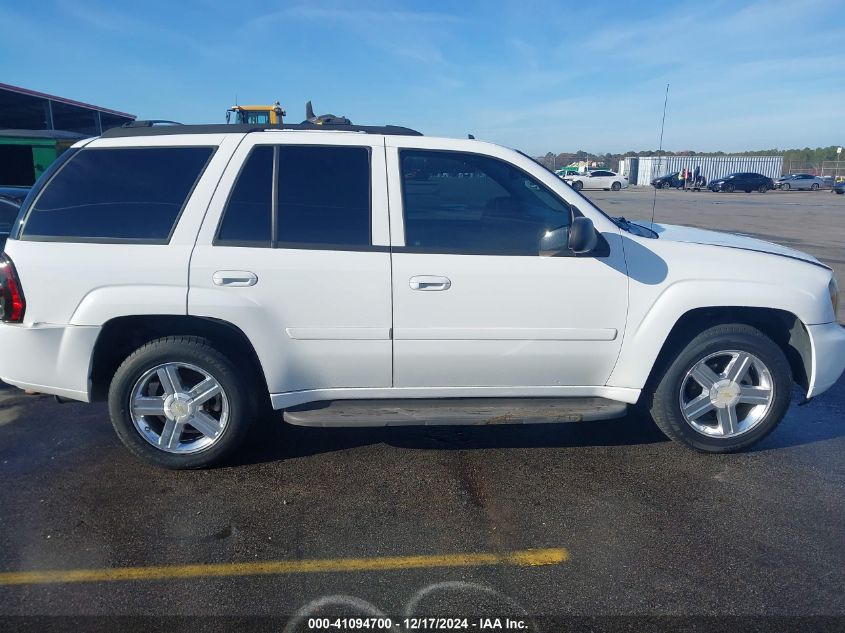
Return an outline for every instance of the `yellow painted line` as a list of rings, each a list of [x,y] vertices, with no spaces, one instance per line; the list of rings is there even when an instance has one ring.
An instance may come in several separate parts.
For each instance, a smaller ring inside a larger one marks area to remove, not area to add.
[[[475,553],[386,557],[267,561],[263,562],[126,567],[114,568],[11,572],[0,573],[0,586],[58,583],[180,579],[193,578],[315,573],[355,572],[418,569],[425,568],[492,566],[502,565],[523,566],[539,566],[560,564],[568,560],[569,552],[563,548],[533,549],[501,553]]]

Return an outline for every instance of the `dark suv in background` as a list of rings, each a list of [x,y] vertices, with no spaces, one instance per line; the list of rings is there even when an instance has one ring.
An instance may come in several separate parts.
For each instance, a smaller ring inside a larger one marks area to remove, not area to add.
[[[715,192],[725,192],[744,191],[748,194],[755,190],[763,193],[774,188],[774,184],[773,179],[758,173],[741,172],[743,173],[734,173],[714,180],[709,183],[708,189]]]
[[[0,187],[0,251],[2,251],[9,234],[18,214],[19,209],[29,190],[27,187]]]

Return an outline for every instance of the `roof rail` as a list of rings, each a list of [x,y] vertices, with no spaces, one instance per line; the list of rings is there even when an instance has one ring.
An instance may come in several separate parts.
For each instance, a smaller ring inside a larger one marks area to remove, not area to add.
[[[147,127],[164,126],[178,126],[182,125],[181,123],[169,120],[134,120],[126,123],[119,127],[126,128]]]
[[[324,124],[303,123],[299,124],[283,124],[279,126],[259,126],[243,124],[171,125],[147,125],[111,128],[102,134],[103,138],[174,135],[181,134],[205,134],[248,133],[279,130],[306,131],[343,131],[385,135],[423,136],[420,132],[409,128],[391,125],[379,126],[373,126],[346,124]]]

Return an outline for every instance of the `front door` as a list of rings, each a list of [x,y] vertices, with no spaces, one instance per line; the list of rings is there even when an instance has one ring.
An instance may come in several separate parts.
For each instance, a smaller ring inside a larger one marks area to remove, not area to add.
[[[405,140],[401,147],[388,147],[393,249],[394,347],[394,383],[396,387],[492,387],[491,394],[529,393],[524,387],[604,386],[620,351],[627,310],[627,277],[618,228],[609,223],[595,255],[574,257],[571,252],[540,253],[540,238],[550,230],[568,226],[575,211],[543,178],[530,175],[531,169],[540,170],[529,159],[514,163],[509,160],[522,158],[502,149],[500,157],[425,148],[426,140]],[[562,391],[552,389],[547,395],[559,395]]]

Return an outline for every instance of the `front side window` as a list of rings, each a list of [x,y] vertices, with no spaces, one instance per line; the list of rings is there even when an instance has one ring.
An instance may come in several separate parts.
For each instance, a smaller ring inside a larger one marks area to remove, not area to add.
[[[443,151],[402,150],[400,155],[402,175],[405,240],[406,247],[435,252],[473,254],[539,255],[541,237],[549,230],[567,227],[571,221],[571,211],[568,205],[535,179],[509,163],[484,155]]]
[[[29,212],[22,230],[21,239],[48,239],[64,241],[133,241],[166,244],[188,197],[214,151],[213,147],[159,147],[144,148],[84,149],[70,159],[47,185]]]

